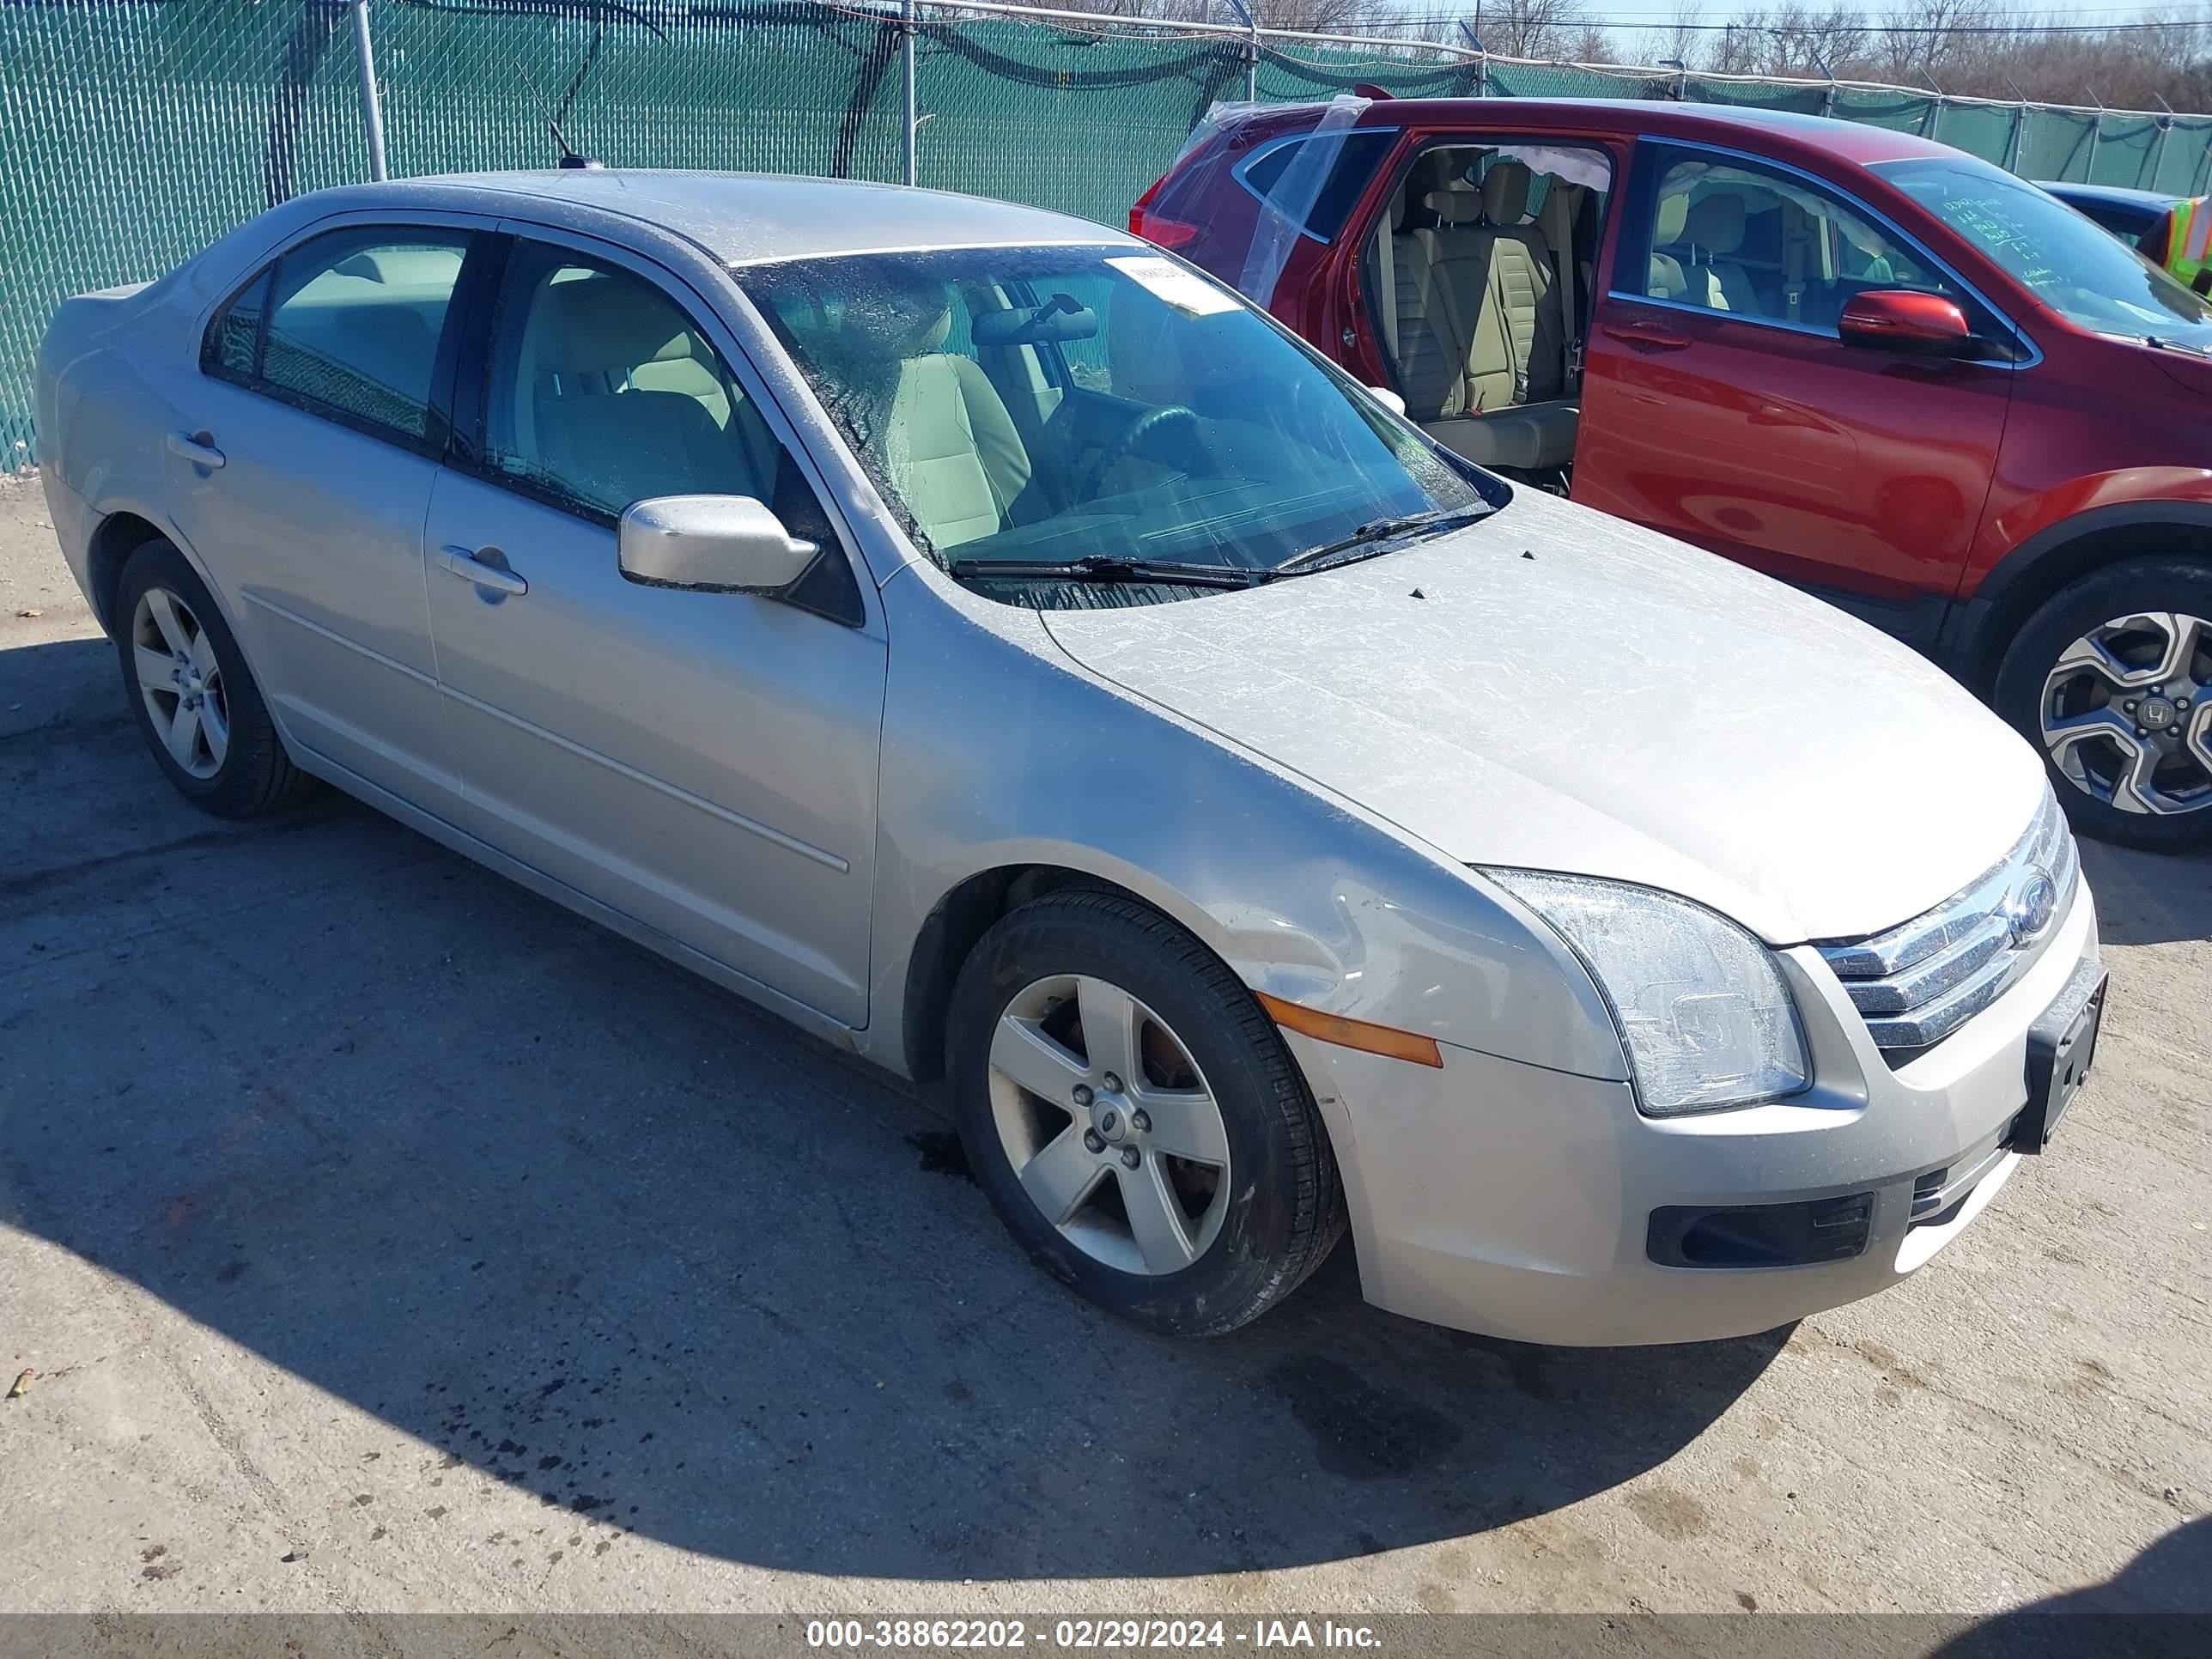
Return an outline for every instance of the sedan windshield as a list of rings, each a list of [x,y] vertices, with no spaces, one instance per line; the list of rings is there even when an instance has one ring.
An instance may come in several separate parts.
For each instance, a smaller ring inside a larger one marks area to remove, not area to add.
[[[1504,488],[1447,458],[1338,372],[1219,285],[1157,253],[1127,246],[974,249],[841,257],[738,268],[733,274],[770,322],[921,548],[993,597],[1038,605],[1111,603],[1098,589],[1120,586],[1130,599],[1194,595],[1366,556],[1465,523],[1504,499]]]
[[[1877,163],[1872,168],[1956,230],[2061,316],[2082,327],[2104,333],[2212,352],[2212,306],[2084,217],[2037,187],[1987,164],[1960,157]]]

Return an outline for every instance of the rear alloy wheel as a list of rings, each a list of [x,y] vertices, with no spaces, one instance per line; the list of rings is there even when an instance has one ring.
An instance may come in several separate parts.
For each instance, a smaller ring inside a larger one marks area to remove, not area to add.
[[[2056,597],[2032,618],[2000,670],[1997,701],[2001,712],[2041,747],[2076,829],[2094,837],[2144,848],[2172,850],[2212,843],[2212,570],[2191,561],[2124,565],[2099,573]]]
[[[1158,914],[1121,893],[1070,889],[1039,898],[999,921],[973,950],[953,991],[947,1055],[955,1116],[971,1169],[1003,1220],[1038,1264],[1103,1308],[1165,1334],[1218,1334],[1249,1322],[1301,1283],[1328,1255],[1346,1226],[1340,1182],[1314,1101],[1279,1033],[1243,982],[1196,939]]]
[[[188,601],[162,586],[151,586],[139,594],[131,618],[131,637],[138,689],[149,723],[176,766],[195,779],[212,779],[222,768],[229,747],[229,715],[221,667],[212,641]]]
[[[120,667],[142,733],[171,783],[192,803],[218,817],[242,818],[285,805],[313,787],[314,781],[291,763],[239,647],[200,576],[173,544],[156,539],[137,548],[123,569],[111,615]]]

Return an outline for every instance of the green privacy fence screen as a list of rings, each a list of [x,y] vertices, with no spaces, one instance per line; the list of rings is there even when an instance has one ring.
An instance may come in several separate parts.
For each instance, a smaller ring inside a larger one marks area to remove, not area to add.
[[[1322,100],[1364,82],[1399,94],[1679,98],[1826,113],[1933,136],[2028,175],[2203,192],[2212,168],[2212,118],[1991,105],[1884,88],[1819,85],[1480,58],[1448,48],[955,8],[924,3],[914,35],[918,182],[1048,206],[1116,224],[1212,104],[1251,94],[1268,102]],[[257,210],[303,191],[368,177],[368,152],[354,16],[340,0],[0,0],[0,471],[33,461],[30,362],[51,309],[67,294],[154,277]],[[894,181],[902,175],[907,122],[899,6],[879,0],[740,0],[679,7],[641,0],[368,0],[377,91],[392,175],[549,164],[550,114],[578,149],[622,165],[774,170]]]

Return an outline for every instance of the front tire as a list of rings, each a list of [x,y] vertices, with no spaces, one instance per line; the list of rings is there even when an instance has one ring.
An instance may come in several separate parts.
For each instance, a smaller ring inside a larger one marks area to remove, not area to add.
[[[1326,1258],[1345,1230],[1340,1180],[1312,1097],[1279,1034],[1243,984],[1195,939],[1158,914],[1119,894],[1085,890],[1049,894],[1000,920],[964,963],[952,997],[947,1056],[956,1120],[971,1168],[1006,1225],[1039,1265],[1103,1309],[1164,1334],[1217,1334],[1248,1323],[1302,1283]]]
[[[289,804],[312,788],[314,781],[291,763],[234,637],[204,582],[173,543],[157,538],[135,550],[122,572],[114,610],[116,645],[127,695],[148,746],[177,791],[206,812],[226,818],[246,818]]]
[[[2008,647],[1998,671],[1993,701],[2000,714],[2039,747],[2076,831],[2094,838],[2151,850],[2181,851],[2212,845],[2212,563],[2187,556],[2134,560],[2094,572],[2059,592],[2033,615]]]

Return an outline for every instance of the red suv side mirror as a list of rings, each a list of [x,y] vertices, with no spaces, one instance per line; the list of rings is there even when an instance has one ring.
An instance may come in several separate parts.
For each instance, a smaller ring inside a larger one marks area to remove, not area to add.
[[[1904,289],[1874,290],[1859,293],[1846,304],[1838,321],[1839,337],[1848,344],[1918,355],[1953,356],[1975,356],[1984,343],[1975,336],[1962,309],[1953,301],[1941,295]]]

